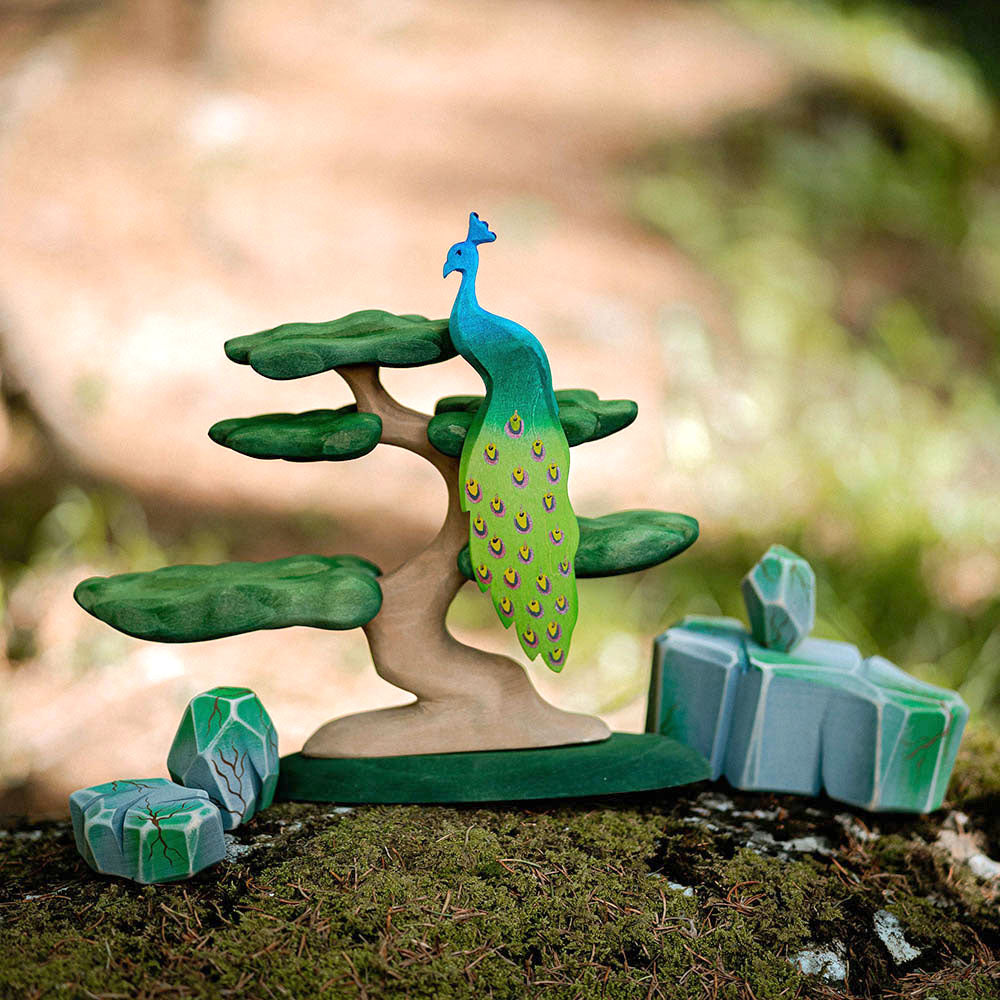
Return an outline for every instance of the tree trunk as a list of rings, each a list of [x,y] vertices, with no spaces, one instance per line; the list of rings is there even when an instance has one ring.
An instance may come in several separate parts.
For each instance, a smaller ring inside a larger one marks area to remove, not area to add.
[[[509,657],[479,650],[457,641],[444,624],[450,604],[466,580],[458,569],[457,556],[468,537],[468,521],[459,504],[457,459],[438,453],[427,439],[428,416],[401,405],[384,390],[374,365],[358,365],[338,369],[353,391],[360,410],[378,414],[383,422],[382,443],[398,446],[424,457],[439,470],[448,488],[448,511],[441,529],[428,547],[381,580],[384,601],[379,614],[364,627],[378,676],[417,696],[409,705],[350,715],[326,723],[307,740],[302,753],[314,757],[363,757],[553,746],[602,740],[610,734],[601,719],[557,709],[539,696],[522,666]]]

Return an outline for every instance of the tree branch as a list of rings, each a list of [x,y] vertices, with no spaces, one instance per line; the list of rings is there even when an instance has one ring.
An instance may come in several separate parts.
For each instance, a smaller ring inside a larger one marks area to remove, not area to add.
[[[382,419],[381,443],[399,447],[421,456],[437,468],[450,488],[455,481],[458,464],[453,457],[444,456],[431,445],[426,432],[431,416],[405,406],[388,393],[379,378],[379,366],[371,364],[341,366],[336,369],[348,385],[355,397],[359,411],[375,413]]]

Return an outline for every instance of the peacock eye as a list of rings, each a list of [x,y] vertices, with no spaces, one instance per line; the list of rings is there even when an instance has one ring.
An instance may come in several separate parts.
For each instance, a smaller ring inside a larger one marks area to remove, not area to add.
[[[462,251],[458,250],[457,252],[456,250],[456,255],[460,256],[462,255]]]

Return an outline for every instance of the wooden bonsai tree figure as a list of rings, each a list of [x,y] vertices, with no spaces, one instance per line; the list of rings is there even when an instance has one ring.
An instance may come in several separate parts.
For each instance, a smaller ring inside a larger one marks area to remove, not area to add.
[[[503,624],[515,623],[522,648],[560,670],[566,659],[576,613],[576,579],[637,571],[665,561],[689,547],[698,535],[697,521],[681,514],[636,509],[593,519],[573,516],[566,490],[570,447],[611,435],[634,421],[638,407],[629,400],[601,400],[587,389],[553,392],[545,353],[528,330],[479,309],[474,292],[476,247],[496,237],[473,215],[468,239],[452,248],[445,268],[464,272],[450,322],[367,309],[328,323],[292,323],[225,343],[227,356],[269,378],[290,380],[336,370],[352,390],[357,404],[339,408],[224,420],[210,429],[212,441],[252,457],[296,461],[341,461],[362,457],[381,443],[407,449],[433,464],[448,485],[448,508],[441,530],[426,548],[387,575],[360,556],[295,556],[270,562],[168,567],[153,572],[84,580],[75,590],[76,600],[88,611],[124,633],[155,641],[186,642],[296,625],[333,629],[364,628],[378,675],[417,696],[412,704],[333,719],[311,736],[302,752],[313,757],[371,757],[553,746],[603,740],[609,733],[602,720],[557,709],[538,696],[521,663],[459,643],[445,628],[446,611],[464,582],[474,579],[488,591]],[[488,395],[441,398],[433,416],[413,411],[389,395],[379,380],[379,367],[412,367],[445,361],[459,352],[483,375]],[[526,456],[509,463],[513,447]]]

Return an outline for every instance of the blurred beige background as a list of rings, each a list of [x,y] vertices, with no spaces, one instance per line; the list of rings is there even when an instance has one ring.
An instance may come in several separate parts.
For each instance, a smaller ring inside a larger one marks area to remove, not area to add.
[[[0,811],[62,810],[69,790],[116,777],[158,774],[184,702],[198,691],[223,682],[254,687],[274,717],[286,752],[329,717],[408,698],[374,677],[362,635],[293,629],[187,646],[157,646],[118,635],[75,606],[71,587],[85,575],[155,567],[165,562],[274,557],[299,551],[358,552],[390,568],[431,537],[444,507],[435,471],[393,448],[344,464],[256,462],[212,445],[205,431],[222,417],[340,405],[350,397],[336,374],[277,384],[225,360],[225,339],[292,320],[324,320],[364,307],[447,316],[456,287],[441,279],[441,264],[474,208],[500,237],[482,256],[480,301],[534,330],[548,351],[557,384],[639,401],[640,420],[624,434],[574,451],[573,488],[577,512],[589,515],[645,505],[697,515],[707,550],[740,532],[765,543],[809,521],[817,556],[845,551],[849,516],[813,517],[823,506],[869,515],[835,490],[820,495],[808,464],[816,442],[776,454],[768,443],[809,422],[778,389],[801,378],[844,406],[812,417],[829,430],[885,423],[850,394],[858,373],[821,342],[815,352],[760,344],[743,300],[720,273],[636,210],[637,171],[659,142],[698,142],[734,115],[763,113],[817,80],[858,72],[803,59],[792,43],[732,6],[689,3],[272,2],[268,0],[54,4],[37,0],[0,13],[0,365],[6,401],[0,420],[0,486],[4,497],[6,659],[0,662]],[[689,592],[662,597],[654,582],[585,587],[583,611],[595,623],[581,643],[580,669],[558,677],[532,672],[547,697],[558,704],[599,712],[618,728],[641,728],[649,642],[667,608],[705,607]],[[995,594],[1000,568],[963,521],[960,544],[941,550],[922,571],[966,580],[969,615]],[[438,396],[479,390],[477,376],[460,361],[385,375],[388,387],[409,404],[430,410]],[[484,645],[515,650],[465,594],[454,612],[455,629]],[[962,486],[978,478],[972,509],[997,484],[997,454],[984,445],[953,474]],[[856,642],[872,634],[844,613],[837,627]],[[698,193],[680,185],[669,196],[678,211]],[[908,489],[905,469],[886,488]],[[896,417],[912,425],[906,396]],[[728,574],[733,593],[746,564]]]

